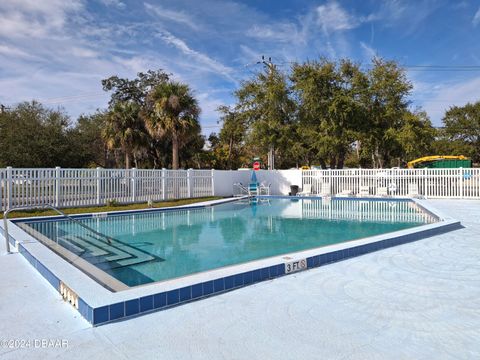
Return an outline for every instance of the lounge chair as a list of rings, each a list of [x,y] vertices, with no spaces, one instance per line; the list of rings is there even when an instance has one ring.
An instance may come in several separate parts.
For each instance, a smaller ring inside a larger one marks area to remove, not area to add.
[[[310,184],[304,184],[302,191],[297,193],[297,196],[308,196],[312,195],[312,185]]]
[[[349,197],[353,196],[353,191],[349,189],[345,189],[343,190],[339,193],[336,194],[336,197]]]
[[[378,187],[376,190],[376,196],[383,197],[387,197],[389,196],[388,189],[387,187]]]
[[[321,191],[319,195],[323,197],[324,196],[331,196],[331,184],[329,183],[323,183],[321,187]]]
[[[357,195],[359,197],[369,197],[370,195],[370,190],[369,186],[360,186],[359,189],[359,191]]]
[[[409,183],[408,186],[408,190],[407,197],[416,198],[420,198],[421,196],[419,192],[418,184],[414,183]]]
[[[268,184],[263,182],[262,182],[259,187],[259,195],[270,195],[270,188],[271,184],[269,182]]]

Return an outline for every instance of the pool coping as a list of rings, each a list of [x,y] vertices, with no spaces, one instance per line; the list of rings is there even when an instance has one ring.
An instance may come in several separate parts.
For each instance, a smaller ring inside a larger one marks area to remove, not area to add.
[[[78,297],[75,304],[81,315],[94,326],[135,316],[163,309],[235,289],[261,281],[275,278],[286,274],[287,266],[294,272],[320,266],[375,251],[461,228],[460,222],[441,213],[423,200],[399,198],[358,198],[342,197],[335,200],[382,201],[413,201],[425,211],[438,218],[439,222],[384,234],[272,257],[220,268],[169,280],[142,285],[117,292],[111,292],[77,268],[67,262],[44,245],[18,227],[15,222],[32,218],[20,218],[9,220],[10,239],[16,245],[19,251],[57,291],[64,291],[64,283]],[[243,198],[229,198],[175,207],[115,212],[107,213],[113,215],[137,212],[166,211],[172,210],[200,208],[228,202],[241,200]],[[272,198],[293,198],[286,196],[268,196]],[[96,216],[92,214],[82,214],[77,217]],[[306,199],[317,199],[322,197],[312,196]],[[3,235],[3,228],[0,224],[0,231]],[[59,218],[55,216],[47,219]]]

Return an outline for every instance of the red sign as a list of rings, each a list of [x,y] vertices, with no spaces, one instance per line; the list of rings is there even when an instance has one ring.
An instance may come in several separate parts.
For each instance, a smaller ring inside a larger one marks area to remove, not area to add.
[[[257,161],[253,163],[253,170],[260,170],[260,162]]]

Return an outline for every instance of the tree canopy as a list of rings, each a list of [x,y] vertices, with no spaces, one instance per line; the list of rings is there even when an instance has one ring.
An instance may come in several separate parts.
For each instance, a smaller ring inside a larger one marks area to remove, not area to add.
[[[410,103],[412,87],[404,69],[396,62],[375,58],[366,66],[347,59],[333,60],[321,58],[292,64],[290,68],[279,68],[271,63],[265,63],[266,67],[240,83],[234,94],[234,104],[218,106],[219,132],[210,134],[207,139],[202,135],[199,117],[201,109],[194,92],[188,84],[173,80],[171,75],[160,69],[140,72],[132,79],[111,76],[101,81],[102,88],[111,95],[107,108],[98,110],[92,114],[81,115],[76,121],[72,121],[63,109],[50,109],[35,101],[20,103],[10,109],[2,109],[0,113],[0,165],[19,167],[93,167],[186,168],[190,167],[203,168],[233,169],[250,165],[254,157],[259,157],[266,163],[267,153],[274,154],[276,168],[287,168],[305,165],[317,165],[323,168],[403,166],[407,162],[418,157],[437,154],[470,156],[475,163],[480,163],[480,101],[462,106],[453,106],[446,111],[441,129],[434,128],[426,112],[419,108],[413,110]]]
[[[474,103],[468,103],[464,106],[459,107],[454,106],[447,110],[443,119],[444,127],[441,132],[440,137],[440,142],[439,147],[443,147],[445,151],[452,155],[465,155],[471,157],[474,162],[480,163],[480,101]]]
[[[323,59],[293,64],[288,72],[283,73],[274,67],[267,68],[241,84],[240,88],[235,92],[236,102],[234,106],[235,121],[242,133],[236,135],[238,149],[246,149],[243,155],[264,156],[270,146],[274,146],[277,159],[276,164],[281,168],[302,165],[319,165],[323,168],[343,168],[346,161],[352,166],[373,167],[397,166],[408,161],[413,157],[430,153],[437,133],[425,112],[410,109],[408,100],[412,86],[403,70],[396,62],[375,58],[367,69],[347,59],[334,61]],[[220,137],[214,148],[218,150],[229,144],[227,139]],[[232,126],[229,122],[224,121],[221,133]],[[224,117],[223,108],[219,116]]]

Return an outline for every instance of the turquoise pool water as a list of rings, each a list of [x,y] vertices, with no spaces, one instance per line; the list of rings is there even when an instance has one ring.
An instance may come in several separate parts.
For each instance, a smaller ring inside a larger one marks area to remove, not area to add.
[[[178,277],[221,267],[338,243],[409,228],[437,221],[411,201],[364,201],[343,199],[339,200],[272,198],[253,201],[239,201],[203,208],[168,211],[154,211],[78,219],[97,232],[110,236],[110,241],[68,220],[50,220],[24,221],[18,225],[41,241],[44,235],[79,257],[100,268],[128,286],[134,286]]]

